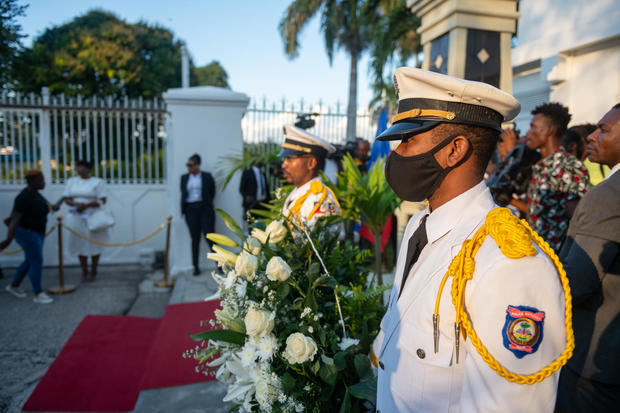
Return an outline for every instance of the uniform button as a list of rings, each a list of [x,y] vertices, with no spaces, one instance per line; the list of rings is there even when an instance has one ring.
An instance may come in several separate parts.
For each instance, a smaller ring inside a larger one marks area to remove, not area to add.
[[[417,355],[420,359],[424,359],[425,357],[425,351],[422,349],[417,349],[416,353]]]
[[[379,363],[378,363],[381,369],[384,370],[385,368],[384,369],[384,365],[380,360]]]

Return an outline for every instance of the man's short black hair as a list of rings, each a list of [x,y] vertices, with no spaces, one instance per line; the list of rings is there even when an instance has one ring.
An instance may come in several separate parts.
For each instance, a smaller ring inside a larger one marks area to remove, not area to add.
[[[196,153],[192,155],[191,155],[189,159],[192,162],[198,165],[201,165],[201,156]]]
[[[567,107],[557,102],[552,102],[539,105],[535,109],[531,111],[532,115],[540,114],[548,118],[554,128],[556,137],[561,138],[566,132],[568,124],[572,117]]]
[[[562,139],[561,145],[567,152],[572,153],[579,159],[581,159],[583,155],[585,145],[584,143],[584,139],[575,127],[567,129]]]
[[[620,109],[620,103],[618,103],[611,108],[615,110]]]
[[[446,138],[450,135],[456,134],[464,136],[471,142],[473,149],[473,155],[476,160],[476,165],[478,168],[479,176],[482,177],[493,154],[499,140],[500,132],[493,129],[483,127],[461,124],[443,123],[432,129],[439,140]]]
[[[79,161],[78,159],[76,166],[83,166],[89,170],[93,170],[92,169],[94,165],[93,162],[85,159],[80,159]]]
[[[325,166],[325,158],[323,157],[317,157],[315,156],[316,161],[316,166],[313,172],[314,176],[318,176],[320,172],[324,170]]]

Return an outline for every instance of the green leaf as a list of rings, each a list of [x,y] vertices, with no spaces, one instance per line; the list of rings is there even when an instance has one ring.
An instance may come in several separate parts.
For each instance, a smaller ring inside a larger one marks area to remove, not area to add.
[[[341,371],[345,369],[346,367],[346,361],[347,353],[343,351],[336,353],[334,357],[334,363],[338,370]]]
[[[368,400],[375,404],[376,404],[377,384],[377,380],[374,377],[362,380],[361,382],[349,387],[350,392],[352,396],[359,399]]]
[[[318,360],[311,365],[311,369],[312,373],[316,375],[319,371],[320,367],[320,363]]]
[[[296,382],[292,375],[291,374],[287,372],[281,378],[282,389],[285,394],[289,394],[293,392],[295,388],[295,384]]]
[[[342,404],[341,403],[340,413],[350,413],[351,411],[351,405],[350,394],[349,389],[347,389],[344,396]]]
[[[337,378],[338,372],[337,368],[333,365],[331,365],[323,364],[320,369],[319,375],[324,382],[331,386],[334,386],[336,382]]]
[[[324,363],[331,366],[334,365],[334,360],[332,358],[328,357],[323,354],[321,355],[321,359],[323,362]]]
[[[288,295],[290,291],[290,287],[288,283],[284,282],[281,282],[278,287],[277,290],[276,294],[276,298],[280,301],[284,300]]]
[[[222,218],[227,228],[240,238],[242,244],[244,242],[245,236],[242,230],[236,221],[229,214],[224,211],[220,209],[215,209]]]
[[[357,354],[354,358],[354,364],[359,377],[362,378],[368,378],[366,377],[374,376],[372,370],[368,356],[361,354]]]
[[[227,342],[233,344],[242,345],[245,343],[246,335],[241,333],[236,332],[231,330],[212,330],[194,334],[189,333],[190,338],[196,341],[210,340]]]

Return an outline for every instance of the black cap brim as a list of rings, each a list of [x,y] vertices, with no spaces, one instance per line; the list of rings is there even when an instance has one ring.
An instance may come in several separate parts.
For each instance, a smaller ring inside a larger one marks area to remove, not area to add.
[[[425,120],[412,121],[403,120],[392,125],[377,137],[376,140],[383,141],[401,140],[406,139],[416,134],[430,130],[442,122],[437,121]]]
[[[290,157],[294,157],[302,155],[307,155],[308,153],[287,148],[282,148],[282,149],[278,155],[278,157],[282,158],[283,159]]]

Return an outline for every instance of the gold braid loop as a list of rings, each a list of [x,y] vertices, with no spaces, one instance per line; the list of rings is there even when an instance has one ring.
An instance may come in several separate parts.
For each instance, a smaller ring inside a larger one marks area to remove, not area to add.
[[[504,255],[509,258],[520,258],[526,256],[532,256],[536,255],[536,248],[532,241],[529,230],[521,224],[518,218],[505,208],[497,208],[489,212],[485,221],[485,226],[487,227],[488,233],[496,242]]]
[[[441,283],[437,298],[433,317],[434,325],[438,324],[439,316],[439,305],[444,285],[448,276],[454,277],[451,290],[452,303],[455,307],[456,315],[455,333],[456,349],[456,359],[458,364],[458,356],[460,333],[466,338],[470,336],[472,344],[485,362],[499,375],[509,381],[521,384],[533,384],[543,380],[561,368],[572,356],[574,348],[574,336],[572,328],[572,301],[568,279],[559,259],[552,249],[537,233],[533,231],[525,220],[520,221],[505,208],[497,208],[489,212],[484,224],[470,240],[466,240],[458,254],[452,261]],[[565,297],[565,323],[566,345],[561,355],[548,365],[533,374],[526,375],[516,374],[509,371],[498,362],[488,351],[475,332],[465,308],[464,294],[467,281],[472,279],[475,268],[475,256],[488,234],[495,240],[503,254],[510,258],[518,258],[536,255],[536,243],[545,254],[550,258],[558,273]],[[438,339],[437,326],[435,327],[434,336],[436,343]]]

